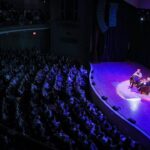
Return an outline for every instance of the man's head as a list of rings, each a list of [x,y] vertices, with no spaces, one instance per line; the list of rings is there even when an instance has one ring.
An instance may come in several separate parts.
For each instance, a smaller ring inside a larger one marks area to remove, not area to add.
[[[140,70],[138,67],[137,72],[141,72],[141,68]]]

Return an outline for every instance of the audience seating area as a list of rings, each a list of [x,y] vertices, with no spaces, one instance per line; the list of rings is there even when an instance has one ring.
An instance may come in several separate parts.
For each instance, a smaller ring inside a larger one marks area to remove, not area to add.
[[[93,150],[104,149],[116,149],[120,150],[133,149],[133,150],[142,149],[139,143],[121,133],[114,124],[112,124],[96,105],[92,101],[89,92],[88,70],[82,65],[68,58],[62,57],[58,57],[47,54],[42,54],[40,51],[34,50],[30,51],[15,51],[10,52],[4,51],[0,51],[0,125],[1,123],[0,129],[7,128],[12,132],[0,132],[0,146],[4,147],[0,149],[26,149],[26,147],[22,148],[19,139],[21,139],[23,144],[23,140],[26,136],[28,138],[24,141],[32,143],[32,140],[43,144],[50,149],[89,149]],[[15,137],[18,137],[19,133],[19,137],[15,142]]]
[[[42,24],[48,22],[49,18],[48,14],[50,14],[45,11],[47,10],[37,10],[23,9],[19,10],[14,8],[12,4],[9,4],[3,1],[1,2],[0,3],[0,27],[16,25],[27,25]]]

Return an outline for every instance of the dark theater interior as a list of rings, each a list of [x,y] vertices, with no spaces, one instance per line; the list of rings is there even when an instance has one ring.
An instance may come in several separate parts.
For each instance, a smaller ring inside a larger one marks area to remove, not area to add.
[[[150,0],[0,0],[0,150],[150,150]]]

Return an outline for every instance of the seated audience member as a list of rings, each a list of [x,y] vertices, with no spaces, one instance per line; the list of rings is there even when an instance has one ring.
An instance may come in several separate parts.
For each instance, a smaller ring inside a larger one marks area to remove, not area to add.
[[[136,149],[140,150],[141,147],[139,143],[121,133],[107,118],[90,98],[91,98],[88,93],[88,70],[81,64],[76,65],[73,60],[64,57],[60,58],[56,56],[52,56],[48,54],[46,56],[38,50],[15,51],[11,52],[1,50],[0,53],[0,90],[1,94],[0,111],[0,120],[2,124],[20,135],[20,139],[22,140],[27,136],[30,142],[36,141],[51,148],[51,144],[58,149],[69,149],[73,150],[82,149],[91,149],[95,150],[100,149]],[[15,140],[15,135],[13,134],[11,139],[7,134],[0,134],[0,145],[5,145],[7,149],[17,149],[17,145],[13,144],[13,137]],[[18,149],[23,149],[22,147]]]

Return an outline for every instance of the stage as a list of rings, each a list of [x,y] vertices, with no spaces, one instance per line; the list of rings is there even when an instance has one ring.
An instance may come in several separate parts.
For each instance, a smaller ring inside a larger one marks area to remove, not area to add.
[[[123,119],[128,120],[129,118],[137,122],[133,125],[150,139],[150,95],[144,95],[139,93],[136,88],[129,88],[129,79],[132,74],[138,69],[136,68],[140,68],[144,78],[150,76],[150,70],[139,64],[128,62],[102,62],[104,63],[95,64],[91,64],[92,76],[92,82],[90,83],[94,82],[95,84],[93,87],[95,91],[95,92],[99,97],[104,96],[108,97],[108,99],[104,102],[107,104],[112,107],[113,106],[117,106],[115,107],[119,109],[117,111],[115,110],[117,114],[123,118]],[[133,124],[133,122],[130,123]],[[100,100],[103,101],[105,100]]]

